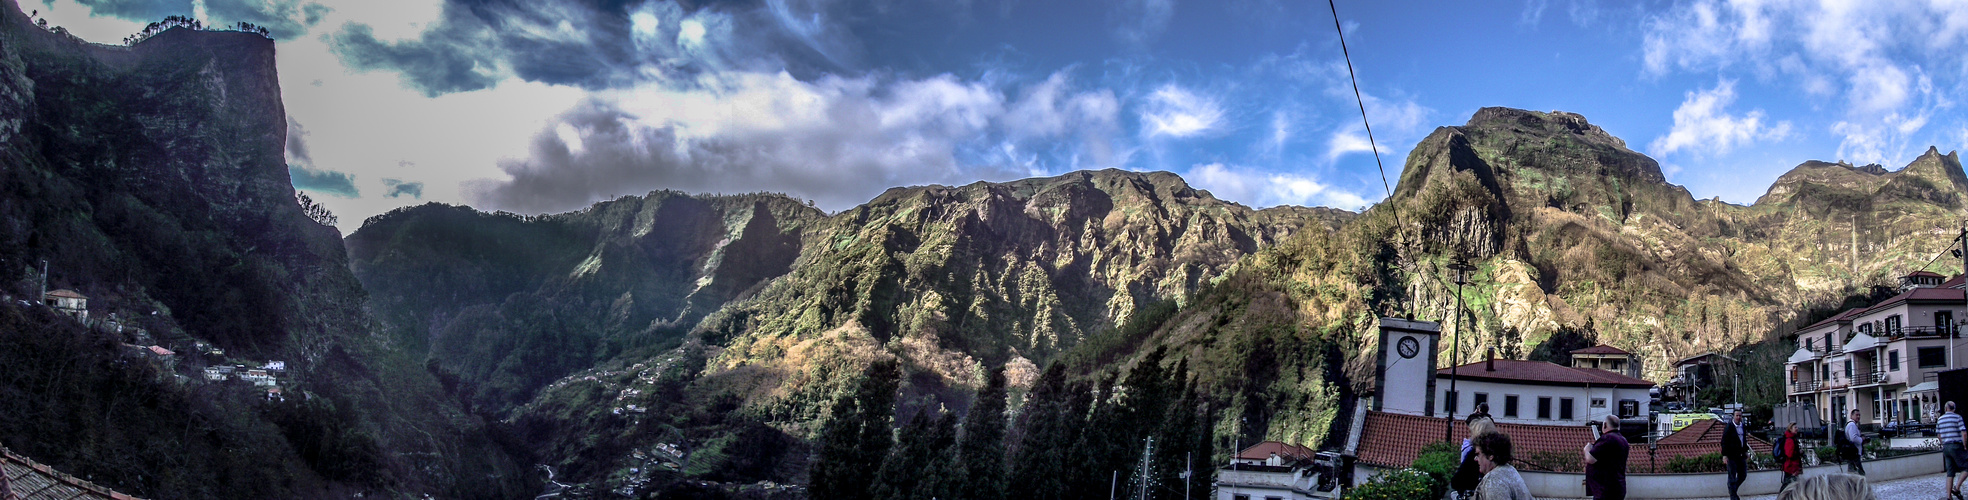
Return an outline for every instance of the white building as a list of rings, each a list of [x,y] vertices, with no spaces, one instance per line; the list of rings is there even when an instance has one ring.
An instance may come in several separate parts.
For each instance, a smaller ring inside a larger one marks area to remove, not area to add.
[[[1438,411],[1459,416],[1472,412],[1476,404],[1487,403],[1493,419],[1500,423],[1579,425],[1596,421],[1611,413],[1625,419],[1641,416],[1651,396],[1652,382],[1605,370],[1569,367],[1541,361],[1503,360],[1492,359],[1437,371]],[[1457,380],[1453,387],[1460,395],[1451,394],[1449,380]]]
[[[1219,500],[1301,500],[1337,498],[1341,491],[1334,475],[1333,460],[1323,460],[1311,449],[1273,441],[1266,441],[1245,449],[1232,458],[1231,464],[1218,470],[1214,496]]]
[[[59,289],[45,293],[43,303],[48,306],[85,322],[88,320],[87,297],[77,292],[67,289]]]
[[[1798,350],[1789,357],[1785,373],[1788,402],[1815,404],[1826,421],[1844,422],[1849,409],[1860,409],[1862,424],[1895,421],[1932,422],[1938,408],[1934,373],[1963,365],[1959,347],[1962,311],[1968,308],[1968,293],[1964,293],[1961,277],[1943,283],[1941,275],[1924,271],[1905,276],[1901,293],[1873,306],[1850,309],[1798,331]]]

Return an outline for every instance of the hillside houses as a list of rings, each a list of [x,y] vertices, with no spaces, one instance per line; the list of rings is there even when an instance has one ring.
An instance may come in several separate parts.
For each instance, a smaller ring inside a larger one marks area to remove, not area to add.
[[[1950,345],[1961,337],[1962,318],[1968,318],[1968,293],[1960,276],[1946,281],[1938,274],[1922,271],[1904,276],[1900,293],[1872,306],[1849,309],[1798,330],[1797,350],[1786,360],[1785,384],[1788,402],[1815,404],[1827,421],[1842,422],[1850,409],[1859,409],[1862,422],[1932,422],[1938,411],[1936,373],[1964,365],[1962,352]]]

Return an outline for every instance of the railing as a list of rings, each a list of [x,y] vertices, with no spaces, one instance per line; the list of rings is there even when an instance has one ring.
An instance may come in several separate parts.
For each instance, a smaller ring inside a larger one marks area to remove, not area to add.
[[[1886,329],[1875,336],[1882,339],[1893,340],[1905,338],[1959,338],[1961,334],[1961,327],[1953,325],[1943,325],[1939,326],[1905,327]]]
[[[1796,381],[1792,383],[1792,393],[1805,393],[1819,391],[1823,386],[1823,382],[1818,380],[1805,380],[1803,381]]]
[[[1886,373],[1881,371],[1867,371],[1858,373],[1853,376],[1853,385],[1860,386],[1871,385],[1880,383],[1884,381],[1886,377]]]

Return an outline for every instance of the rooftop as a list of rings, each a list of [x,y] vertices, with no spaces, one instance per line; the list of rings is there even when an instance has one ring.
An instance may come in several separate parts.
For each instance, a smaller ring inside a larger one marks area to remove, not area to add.
[[[1244,449],[1236,455],[1235,459],[1250,460],[1267,460],[1274,454],[1286,460],[1303,459],[1309,459],[1314,458],[1316,451],[1308,448],[1275,441],[1265,441]]]
[[[1438,377],[1459,378],[1467,380],[1487,380],[1551,385],[1586,386],[1615,386],[1641,388],[1656,386],[1653,382],[1603,370],[1574,368],[1543,361],[1531,361],[1498,359],[1493,361],[1480,361],[1456,367],[1454,373],[1448,368],[1438,370]]]
[[[76,500],[138,500],[133,497],[91,483],[58,471],[0,447],[0,471],[6,475],[14,497],[23,499]]]
[[[1571,351],[1571,355],[1586,354],[1600,354],[1623,355],[1630,355],[1630,352],[1604,344],[1600,344],[1592,347]]]
[[[1362,432],[1364,437],[1356,453],[1360,463],[1389,468],[1409,466],[1418,457],[1422,447],[1440,440],[1445,418],[1369,411]],[[1577,472],[1582,470],[1582,447],[1596,438],[1589,427],[1582,425],[1545,425],[1498,423],[1499,431],[1510,437],[1520,469]],[[1695,457],[1719,452],[1723,428],[1719,421],[1704,419],[1658,441],[1650,456],[1649,447],[1643,442],[1630,442],[1628,456],[1628,473],[1656,472],[1674,458]],[[1453,426],[1452,441],[1458,446],[1468,435],[1467,426],[1458,420]],[[1751,435],[1750,447],[1760,453],[1769,453],[1771,445]]]
[[[75,291],[67,289],[59,289],[47,292],[46,296],[49,297],[86,299],[87,297]]]

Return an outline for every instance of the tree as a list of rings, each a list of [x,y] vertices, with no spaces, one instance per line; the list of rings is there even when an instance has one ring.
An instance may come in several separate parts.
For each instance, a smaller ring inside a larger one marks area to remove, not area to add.
[[[810,475],[809,497],[817,500],[870,498],[877,470],[882,465],[893,441],[891,419],[896,391],[900,378],[900,367],[894,359],[874,362],[854,391],[843,395],[834,402],[832,414],[823,425]]]
[[[1002,500],[1005,496],[1005,439],[1006,380],[1001,365],[991,370],[986,386],[979,391],[964,421],[957,452],[963,476],[960,496],[980,500]]]
[[[1024,410],[1024,418],[1021,424],[1022,436],[1015,452],[1008,494],[1014,498],[1044,500],[1067,498],[1069,485],[1061,471],[1068,471],[1068,450],[1063,448],[1078,442],[1085,406],[1078,403],[1079,395],[1088,393],[1067,382],[1064,365],[1051,363],[1035,383]]]
[[[302,207],[304,214],[316,222],[326,226],[335,226],[338,221],[337,217],[325,207],[312,199],[303,192],[297,190],[295,193],[297,203]]]

